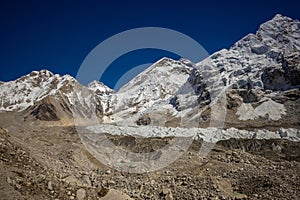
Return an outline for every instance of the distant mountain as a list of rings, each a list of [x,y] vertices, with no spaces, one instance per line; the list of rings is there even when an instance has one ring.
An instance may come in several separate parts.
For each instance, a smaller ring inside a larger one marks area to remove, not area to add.
[[[187,80],[194,66],[188,65],[182,60],[177,61],[167,58],[162,58],[147,69],[138,75],[120,89],[112,98],[112,121],[122,120],[126,119],[134,123],[141,114],[155,111],[162,112],[166,109],[173,108],[169,103],[171,98],[176,94],[178,90]]]
[[[222,123],[210,124],[213,116],[225,121],[225,127],[251,128],[267,127],[272,128],[283,126],[299,127],[300,115],[299,99],[300,77],[300,22],[281,15],[276,15],[273,19],[261,25],[256,34],[249,34],[237,42],[228,50],[224,49],[215,53],[199,63],[193,64],[189,62],[174,61],[170,59],[163,59],[154,64],[147,70],[140,74],[120,91],[124,99],[131,98],[131,102],[122,106],[123,110],[114,109],[114,116],[121,116],[139,124],[149,124],[157,123],[157,117],[163,113],[167,113],[163,123],[173,126],[180,126],[184,120],[187,125],[206,127],[212,125],[221,126]],[[161,91],[168,86],[178,88],[162,94],[168,95],[156,95],[154,91]],[[225,105],[220,107],[217,102],[222,96],[227,99]],[[180,78],[176,73],[181,74]],[[221,112],[221,108],[226,110]],[[147,96],[152,98],[144,98]]]
[[[200,89],[198,99],[200,102],[207,101],[205,91],[209,91],[210,97],[216,98],[220,92],[226,90],[227,103],[226,120],[227,127],[234,126],[244,128],[274,126],[299,126],[299,114],[300,62],[300,22],[281,15],[276,15],[273,19],[261,25],[256,34],[249,34],[237,42],[228,50],[224,49],[215,53],[203,61],[196,64],[196,72],[191,74],[190,80],[194,80],[192,84]],[[210,117],[204,113],[200,118],[204,117],[203,122]],[[199,114],[190,112],[188,116]],[[180,102],[177,102],[177,107],[180,107]]]
[[[1,93],[0,98],[0,109],[2,112],[13,111],[22,112],[24,115],[24,121],[28,120],[51,121],[56,121],[62,124],[68,125],[73,123],[73,115],[83,119],[88,119],[90,116],[90,107],[87,105],[94,105],[98,116],[101,117],[105,109],[105,102],[101,100],[103,94],[108,95],[114,91],[100,83],[96,82],[91,83],[88,87],[83,86],[77,82],[74,78],[68,75],[61,76],[57,74],[52,73],[47,70],[42,70],[40,71],[34,71],[27,75],[21,77],[14,81],[6,82],[0,85],[0,89]]]
[[[135,125],[180,126],[206,127],[211,126],[221,126],[223,119],[225,127],[235,127],[243,129],[289,127],[300,128],[300,98],[300,22],[281,15],[276,15],[273,19],[261,25],[255,34],[249,34],[237,42],[229,49],[220,50],[199,63],[194,64],[184,58],[177,61],[167,58],[162,58],[130,81],[116,93],[102,83],[95,81],[86,86],[79,84],[75,79],[68,75],[62,76],[53,74],[47,70],[35,71],[14,81],[0,83],[0,112],[21,112],[25,121],[56,122],[64,125],[72,123],[73,116],[83,124],[88,121],[97,122],[125,123]],[[212,124],[212,120],[220,122]]]

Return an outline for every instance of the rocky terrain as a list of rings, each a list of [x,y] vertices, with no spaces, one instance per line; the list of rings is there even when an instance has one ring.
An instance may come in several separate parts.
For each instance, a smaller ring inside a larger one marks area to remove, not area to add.
[[[249,34],[237,42],[229,49],[220,50],[199,63],[192,63],[185,59],[175,60],[163,58],[141,73],[116,92],[96,80],[84,87],[71,76],[54,74],[46,70],[34,71],[13,81],[0,83],[0,199],[169,199],[300,199],[300,130],[300,78],[300,21],[277,14],[273,19],[261,25],[255,34]],[[154,170],[149,164],[141,171],[129,170],[141,167],[136,153],[150,155],[149,163],[154,163],[162,157],[172,164]],[[98,158],[103,153],[114,159],[112,164]],[[114,149],[108,148],[107,143],[101,143],[104,138],[116,147]],[[127,170],[117,170],[113,164],[125,166]],[[185,150],[181,145],[187,140],[191,142]],[[169,152],[166,156],[161,149],[165,146]],[[126,156],[133,154],[133,160],[128,160]],[[174,149],[172,145],[175,141],[179,142]],[[116,151],[124,153],[116,156]]]
[[[141,174],[134,174],[114,170],[103,165],[93,157],[90,153],[86,151],[73,127],[57,127],[53,128],[28,129],[17,132],[9,132],[1,128],[0,151],[1,179],[0,183],[1,199],[102,199],[109,191],[111,195],[118,195],[119,199],[123,198],[144,199],[296,199],[300,198],[299,184],[300,170],[300,146],[299,142],[277,139],[268,140],[248,139],[237,139],[225,140],[218,143],[207,157],[200,159],[198,153],[202,141],[194,142],[186,153],[178,160],[166,168],[153,172]],[[128,136],[111,136],[111,140],[123,147],[135,151],[148,151],[152,148],[156,148],[168,141],[167,137],[162,143],[160,138],[146,138],[138,140]],[[128,145],[133,140],[137,141],[135,146]]]

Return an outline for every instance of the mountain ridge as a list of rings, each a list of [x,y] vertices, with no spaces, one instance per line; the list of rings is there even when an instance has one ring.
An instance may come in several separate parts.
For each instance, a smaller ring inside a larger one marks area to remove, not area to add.
[[[118,123],[124,121],[129,124],[180,126],[184,120],[191,126],[207,127],[214,116],[213,111],[217,101],[223,95],[226,100],[226,111],[220,115],[227,115],[224,119],[224,127],[236,127],[240,128],[255,127],[272,126],[299,127],[300,118],[297,114],[299,97],[300,75],[300,22],[278,14],[272,19],[262,24],[256,33],[247,35],[237,42],[229,49],[222,49],[200,62],[194,64],[184,58],[177,61],[167,58],[162,58],[134,78],[116,92],[100,82],[94,81],[87,86],[83,86],[72,77],[68,75],[61,76],[50,72],[48,70],[34,71],[14,81],[0,83],[0,111],[5,112],[15,111],[26,113],[24,119],[32,116],[42,121],[58,121],[72,117],[89,120],[94,117],[97,121],[109,123]],[[60,110],[58,115],[52,114]],[[48,116],[42,116],[44,111]],[[164,114],[166,118],[161,122]],[[276,107],[275,111],[270,108]]]

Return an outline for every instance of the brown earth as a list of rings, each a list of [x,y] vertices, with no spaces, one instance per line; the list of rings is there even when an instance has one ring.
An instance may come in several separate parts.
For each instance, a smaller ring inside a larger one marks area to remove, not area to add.
[[[74,127],[29,127],[21,129],[14,129],[10,127],[8,132],[4,129],[0,129],[0,199],[101,199],[104,195],[106,199],[122,198],[126,199],[130,197],[134,199],[300,199],[300,143],[283,140],[257,140],[233,139],[219,142],[206,158],[199,158],[197,151],[201,145],[201,142],[194,142],[187,152],[179,159],[167,167],[158,171],[142,174],[133,174],[114,170],[103,165],[90,154],[83,146]],[[170,138],[160,139],[161,138],[146,139],[123,136],[108,136],[113,142],[134,152],[147,151],[158,148],[167,143]]]

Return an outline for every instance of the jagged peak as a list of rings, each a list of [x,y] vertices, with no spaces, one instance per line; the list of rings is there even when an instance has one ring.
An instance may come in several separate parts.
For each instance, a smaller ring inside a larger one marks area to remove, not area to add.
[[[167,57],[163,57],[154,63],[148,68],[141,73],[140,75],[141,75],[154,72],[156,69],[161,70],[163,68],[173,66],[182,66],[182,68],[192,68],[194,67],[194,63],[193,63],[187,59],[182,58],[179,60],[175,60]]]
[[[187,66],[191,67],[195,67],[195,63],[194,63],[188,59],[184,58],[180,58],[179,61]]]
[[[114,93],[115,91],[107,86],[103,83],[97,80],[92,81],[91,83],[89,83],[87,87],[89,87],[87,88],[95,92],[106,93],[106,94],[110,93]]]
[[[269,21],[290,21],[295,20],[287,16],[281,14],[277,14]]]
[[[54,76],[54,74],[48,70],[47,69],[43,69],[39,71],[33,71],[30,73],[28,74],[31,76],[38,76],[36,75],[46,77],[50,77]]]
[[[46,80],[50,78],[59,78],[63,80],[76,81],[76,79],[70,75],[68,74],[65,75],[55,74],[48,70],[44,69],[43,69],[39,71],[33,71],[26,75],[22,76],[14,81],[20,82],[32,79],[34,80],[39,79],[44,79]],[[13,80],[12,82],[14,82]]]
[[[56,75],[54,76],[61,77],[66,80],[75,81],[77,82],[77,80],[72,76],[68,74],[61,76],[57,74],[55,74]]]
[[[188,68],[192,68],[183,62],[179,60],[175,60],[167,57],[163,57],[154,63],[149,67],[131,80],[120,89],[119,91],[122,91],[127,89],[133,85],[131,84],[135,85],[138,81],[139,84],[142,79],[144,81],[148,79],[142,78],[142,77],[150,75],[153,75],[157,73],[166,73],[164,74],[170,73],[171,69],[173,72],[174,68],[176,71],[175,67],[180,67],[181,69]],[[186,61],[187,63],[187,58]]]
[[[286,30],[286,31],[290,29],[291,28],[290,26],[295,23],[298,24],[299,22],[299,20],[297,19],[293,19],[289,17],[280,14],[276,14],[271,20],[264,22],[266,23],[261,24],[258,31],[257,31],[258,33],[262,31],[266,31],[270,29],[271,28],[281,30]],[[298,27],[299,29],[299,24]]]
[[[105,84],[97,80],[94,80],[88,84],[88,87],[96,86],[100,85],[98,86],[103,86],[107,87]]]
[[[292,27],[290,27],[290,23],[294,24],[295,23],[299,23],[299,21],[283,15],[281,14],[276,14],[273,18],[268,21],[265,22],[260,25],[259,28],[255,34],[251,33],[250,33],[243,37],[239,40],[229,49],[234,50],[240,49],[243,46],[249,46],[249,42],[251,44],[255,44],[259,43],[263,40],[269,40],[270,38],[277,39],[277,34],[279,34],[279,32],[285,32],[285,34],[289,34],[289,33],[293,32],[288,30]],[[300,23],[297,28],[300,29]]]
[[[167,57],[163,57],[156,62],[154,64],[162,62],[166,62],[167,60],[169,62],[176,61],[172,59]]]
[[[150,71],[155,68],[159,67],[163,67],[171,64],[175,62],[176,62],[176,61],[172,59],[167,57],[164,57],[160,59],[154,63],[147,69],[143,72],[145,72]]]
[[[300,37],[300,23],[298,20],[279,14],[277,14],[270,20],[260,25],[258,30],[257,30],[256,34],[249,34],[244,37],[240,40],[235,43],[229,50],[238,50],[239,52],[243,52],[247,54],[251,53],[262,54],[268,53],[269,50],[274,49],[278,52],[284,51],[288,54],[292,53],[296,49],[300,49],[299,39]]]

